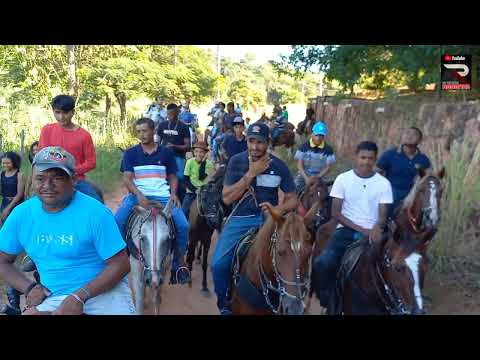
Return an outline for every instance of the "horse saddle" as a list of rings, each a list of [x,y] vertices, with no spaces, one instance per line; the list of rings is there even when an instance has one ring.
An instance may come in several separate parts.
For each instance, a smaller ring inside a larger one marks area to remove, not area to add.
[[[331,300],[330,306],[329,313],[334,314],[341,314],[342,310],[341,308],[343,303],[342,299],[344,286],[346,282],[350,277],[357,265],[359,260],[364,252],[370,247],[369,243],[365,238],[361,238],[349,246],[346,251],[342,259],[339,271],[338,270],[336,281],[336,285],[334,297]]]
[[[234,251],[234,259],[232,265],[232,271],[233,283],[235,284],[238,295],[252,307],[258,309],[263,309],[270,310],[271,306],[266,302],[265,297],[261,289],[258,289],[247,277],[240,274],[241,265],[246,258],[256,236],[260,228],[256,227],[251,229],[241,238]],[[269,301],[274,307],[278,307],[278,297],[269,293]]]

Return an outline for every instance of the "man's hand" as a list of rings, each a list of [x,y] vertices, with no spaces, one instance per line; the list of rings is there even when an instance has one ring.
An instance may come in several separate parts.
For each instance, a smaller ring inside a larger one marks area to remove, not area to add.
[[[3,210],[0,216],[0,220],[3,222],[8,216],[10,214],[10,210],[11,209],[7,208]]]
[[[144,208],[148,208],[150,204],[149,200],[148,200],[143,194],[138,196],[139,204]]]
[[[267,213],[272,212],[277,214],[281,216],[282,214],[283,216],[284,210],[279,206],[274,206],[270,203],[268,202],[264,202],[260,204],[259,205],[264,212]]]
[[[370,230],[370,233],[369,240],[372,244],[372,242],[376,243],[380,243],[380,242],[382,238],[382,230],[379,225],[375,225],[373,229]]]
[[[165,147],[169,148],[174,149],[176,145],[169,143],[165,145],[167,146]]]
[[[58,308],[54,311],[53,311],[51,315],[82,315],[83,313],[83,308],[84,310],[83,304],[72,296],[67,296],[62,302]]]
[[[181,208],[181,204],[180,200],[176,194],[172,194],[171,197],[171,199],[176,207]]]
[[[253,161],[249,155],[249,169],[247,173],[252,178],[257,176],[261,174],[268,169],[272,161],[272,160],[267,152],[266,154],[256,161]]]
[[[32,288],[28,294],[28,295],[25,302],[27,307],[32,307],[41,304],[44,300],[46,298],[51,295],[51,292],[40,284],[37,284],[36,286]]]
[[[309,176],[311,177],[307,177],[306,181],[306,185],[309,186],[317,181],[317,178],[314,176]]]

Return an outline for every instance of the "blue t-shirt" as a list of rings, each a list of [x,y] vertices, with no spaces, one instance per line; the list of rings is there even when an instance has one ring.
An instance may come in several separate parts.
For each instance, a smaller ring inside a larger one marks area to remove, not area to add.
[[[227,135],[223,143],[223,146],[225,150],[228,157],[229,158],[233,157],[234,155],[238,154],[247,150],[247,142],[245,136],[240,142],[236,139],[235,135]]]
[[[422,153],[418,150],[418,151],[414,158],[410,160],[403,152],[400,148],[392,148],[392,149],[385,151],[380,157],[377,163],[377,167],[385,171],[385,176],[390,182],[394,190],[405,192],[409,192],[414,184],[414,180],[417,174],[417,166],[427,170],[431,165],[431,164],[427,156]]]
[[[305,173],[309,176],[317,175],[326,167],[334,164],[336,160],[333,150],[330,145],[324,143],[323,148],[317,147],[312,147],[309,140],[297,150],[294,159],[297,160],[302,160],[304,168]]]
[[[255,193],[256,200],[258,205],[264,202],[269,202],[274,206],[278,205],[278,187],[285,193],[295,192],[295,186],[293,178],[286,164],[280,159],[270,154],[270,157],[273,159],[268,169],[260,175],[255,178],[251,183]],[[248,170],[249,166],[248,155],[248,150],[232,157],[228,163],[224,181],[224,185],[230,186],[238,182],[245,174]],[[237,208],[231,216],[255,216],[261,214],[261,208],[257,207],[252,196],[248,196]],[[237,203],[233,204],[234,208]]]
[[[96,200],[76,190],[70,205],[58,213],[49,213],[44,210],[40,199],[36,196],[17,206],[12,212],[0,230],[0,251],[13,255],[17,255],[24,251],[30,256],[36,265],[39,272],[42,284],[52,292],[52,296],[67,295],[84,286],[98,276],[106,267],[106,260],[115,255],[126,247],[113,215],[109,209]]]
[[[170,187],[167,180],[167,175],[176,173],[177,167],[173,151],[165,146],[159,145],[153,153],[149,154],[145,152],[140,144],[126,150],[124,154],[120,171],[124,171],[133,172],[135,177],[134,183],[141,192],[146,196],[153,196],[168,199],[170,195]]]
[[[189,127],[182,122],[178,120],[173,125],[170,121],[166,121],[159,124],[157,133],[160,139],[160,143],[163,145],[171,144],[178,145],[184,145],[184,139],[188,138],[187,144],[191,143],[190,142],[190,132]],[[186,151],[171,149],[177,157],[185,158]]]

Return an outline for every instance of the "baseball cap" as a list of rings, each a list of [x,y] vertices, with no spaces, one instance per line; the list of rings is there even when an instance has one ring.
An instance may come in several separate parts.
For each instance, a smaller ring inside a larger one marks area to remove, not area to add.
[[[267,125],[263,123],[256,122],[256,123],[250,125],[247,132],[247,138],[255,138],[261,141],[267,142],[269,139],[269,129]]]
[[[313,127],[312,132],[315,135],[321,135],[326,136],[328,132],[328,128],[327,128],[326,124],[321,121],[317,121]]]
[[[244,119],[243,121],[242,117],[236,117],[233,121],[233,126],[237,124],[245,125],[244,124]]]
[[[71,178],[75,172],[75,159],[71,154],[61,147],[57,146],[50,146],[42,149],[36,154],[33,160],[32,166],[36,166],[39,171],[43,171],[54,168],[59,168],[65,171]]]

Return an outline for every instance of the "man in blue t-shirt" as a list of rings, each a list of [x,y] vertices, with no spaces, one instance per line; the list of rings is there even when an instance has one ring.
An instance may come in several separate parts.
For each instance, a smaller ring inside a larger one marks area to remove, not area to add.
[[[239,153],[243,152],[247,150],[247,142],[244,133],[245,125],[243,119],[240,117],[236,117],[233,121],[233,125],[234,135],[228,135],[223,142],[223,147],[225,150],[228,159]]]
[[[233,120],[237,117],[241,116],[241,114],[237,113],[234,109],[235,106],[233,102],[229,102],[227,105],[227,113],[225,114],[224,121],[225,132],[228,133],[232,133],[233,131]]]
[[[394,210],[398,205],[409,193],[413,186],[416,175],[419,168],[426,170],[430,168],[431,164],[429,159],[426,155],[422,153],[418,147],[423,137],[422,132],[416,127],[411,127],[402,134],[402,145],[397,148],[393,148],[386,151],[381,155],[377,163],[377,168],[378,172],[386,177],[390,181],[392,188],[394,201],[389,210],[389,217],[392,217]]]
[[[164,146],[154,142],[154,125],[151,119],[143,118],[136,121],[136,132],[141,143],[126,150],[123,156],[121,168],[125,185],[129,191],[128,195],[124,198],[115,215],[115,219],[124,238],[126,233],[126,226],[129,215],[133,207],[138,204],[144,207],[149,207],[149,200],[153,200],[165,205],[171,197],[174,204],[171,214],[176,227],[176,240],[179,251],[180,258],[174,257],[172,265],[173,282],[178,278],[179,283],[184,284],[189,282],[190,276],[188,270],[184,265],[184,256],[188,242],[189,224],[181,208],[181,203],[177,195],[178,183],[176,174],[177,170],[173,151]]]
[[[296,209],[297,205],[297,198],[293,178],[289,171],[287,166],[283,161],[267,152],[269,144],[269,129],[267,125],[262,123],[255,123],[250,126],[247,135],[248,150],[232,157],[228,164],[225,176],[223,192],[223,202],[228,206],[233,204],[233,211],[218,240],[214,253],[211,266],[217,301],[217,305],[221,313],[226,315],[232,313],[225,301],[230,283],[230,272],[235,248],[241,237],[249,230],[254,227],[260,227],[264,222],[264,214],[269,208],[281,214]],[[279,187],[285,194],[283,204],[278,204],[278,191]],[[254,193],[249,192],[250,188]]]
[[[183,199],[186,189],[184,182],[184,170],[186,161],[185,156],[190,148],[190,131],[188,126],[178,119],[180,111],[179,107],[175,104],[169,104],[167,107],[167,115],[168,121],[159,124],[157,134],[159,138],[159,144],[163,145],[173,150],[175,162],[177,167],[177,171],[176,175],[179,183],[178,194],[180,200],[183,201]]]
[[[131,269],[125,249],[126,245],[121,236],[109,209],[96,200],[74,189],[75,175],[75,158],[61,147],[46,147],[37,153],[33,161],[33,170],[32,183],[36,196],[15,208],[0,231],[0,277],[26,296],[27,309],[24,314],[34,315],[41,314],[75,315],[135,314],[135,309],[126,276]],[[29,279],[13,265],[16,256],[24,250],[35,263],[42,283],[33,282]]]

